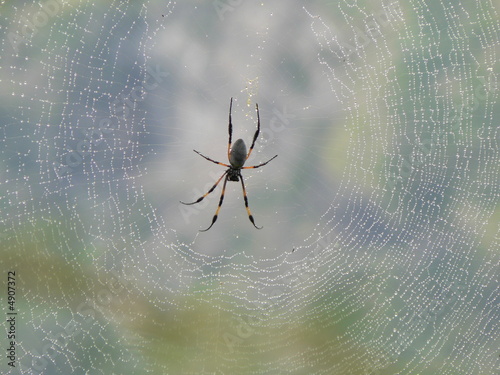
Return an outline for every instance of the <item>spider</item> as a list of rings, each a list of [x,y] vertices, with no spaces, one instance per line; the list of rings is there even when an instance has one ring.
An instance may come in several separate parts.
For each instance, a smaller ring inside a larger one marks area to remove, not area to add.
[[[278,156],[276,155],[266,162],[258,165],[244,167],[245,162],[249,157],[254,147],[255,143],[260,131],[260,120],[258,104],[256,104],[257,118],[257,130],[255,134],[250,148],[248,152],[245,144],[242,139],[238,139],[231,146],[232,138],[232,123],[231,119],[232,103],[233,98],[231,98],[229,112],[229,118],[228,131],[229,135],[228,148],[228,155],[229,165],[214,160],[206,156],[195,150],[192,150],[209,161],[224,166],[228,168],[210,189],[202,196],[192,203],[186,203],[181,201],[182,204],[189,205],[195,204],[200,202],[215,189],[224,177],[224,181],[218,206],[212,220],[212,222],[208,228],[200,231],[203,232],[207,231],[213,226],[216,221],[223,202],[226,185],[227,181],[241,181],[245,206],[248,214],[249,219],[256,229],[263,229],[256,225],[253,217],[249,208],[247,195],[241,171],[243,169],[250,169],[262,167]]]

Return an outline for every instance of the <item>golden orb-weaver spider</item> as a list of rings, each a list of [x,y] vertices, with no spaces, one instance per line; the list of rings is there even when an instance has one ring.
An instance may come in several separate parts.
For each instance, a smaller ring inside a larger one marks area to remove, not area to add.
[[[202,196],[192,203],[186,203],[181,201],[182,204],[189,205],[195,204],[200,202],[215,189],[224,177],[224,181],[222,191],[217,209],[210,225],[207,229],[201,230],[202,232],[207,231],[213,226],[216,221],[223,202],[226,185],[227,181],[241,181],[245,206],[251,223],[258,229],[263,229],[255,224],[254,219],[249,208],[247,195],[241,171],[243,169],[250,169],[262,167],[278,156],[276,155],[265,163],[253,166],[244,167],[245,162],[249,157],[254,147],[255,143],[260,131],[260,120],[258,104],[256,104],[257,118],[257,130],[255,134],[250,148],[248,152],[245,144],[242,139],[238,139],[231,146],[232,138],[232,123],[231,119],[232,103],[233,98],[231,98],[229,112],[229,120],[228,131],[229,135],[228,148],[228,155],[229,165],[214,160],[206,156],[195,150],[192,150],[204,158],[216,164],[224,166],[228,168],[210,189]]]

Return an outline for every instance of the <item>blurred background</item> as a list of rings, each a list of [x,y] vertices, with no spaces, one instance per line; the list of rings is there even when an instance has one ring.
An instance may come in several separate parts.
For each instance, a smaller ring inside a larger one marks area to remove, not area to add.
[[[0,264],[6,286],[9,270],[16,273],[15,305],[2,300],[3,315],[16,308],[16,368],[3,355],[0,365],[3,374],[490,374],[498,371],[500,187],[499,24],[498,9],[491,2],[339,1],[92,1],[47,0],[6,2],[0,5],[2,40],[0,126]],[[232,98],[233,141],[241,137],[249,147],[257,125],[256,103],[260,108],[261,132],[247,165],[261,164],[277,154],[277,158],[262,168],[243,170],[250,208],[260,231],[249,222],[240,184],[229,182],[217,223],[205,233],[217,208],[222,184],[199,204],[184,206],[206,193],[226,169],[196,155],[192,149],[227,164],[228,110]],[[9,347],[7,319],[1,347]]]

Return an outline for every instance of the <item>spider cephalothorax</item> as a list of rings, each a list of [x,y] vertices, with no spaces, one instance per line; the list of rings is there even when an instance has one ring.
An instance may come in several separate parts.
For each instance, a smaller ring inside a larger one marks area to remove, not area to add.
[[[245,144],[242,139],[238,139],[232,145],[232,123],[231,119],[232,101],[231,97],[229,113],[229,121],[228,130],[229,134],[228,149],[228,155],[229,165],[214,160],[203,155],[199,152],[195,150],[194,151],[206,159],[214,163],[228,167],[228,168],[217,181],[209,190],[209,191],[192,203],[182,203],[188,205],[196,204],[200,202],[217,187],[221,180],[225,177],[219,203],[211,224],[208,228],[201,231],[206,231],[210,229],[216,221],[221,207],[222,205],[227,181],[241,181],[245,205],[249,218],[252,223],[257,229],[261,229],[262,227],[257,227],[248,205],[248,200],[241,170],[246,169],[258,168],[265,165],[278,156],[276,155],[266,162],[255,166],[244,167],[245,162],[249,157],[254,147],[255,143],[260,131],[260,119],[258,106],[256,103],[257,119],[257,130],[255,134],[250,148],[248,152]]]
[[[238,169],[234,169],[230,168],[227,172],[227,178],[229,181],[233,181],[238,182],[239,180],[240,171]]]

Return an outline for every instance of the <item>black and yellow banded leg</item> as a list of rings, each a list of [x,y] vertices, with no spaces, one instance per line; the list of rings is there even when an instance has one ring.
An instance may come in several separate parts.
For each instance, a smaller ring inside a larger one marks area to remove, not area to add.
[[[233,98],[232,97],[230,101],[229,116],[229,122],[228,129],[229,137],[227,155],[228,153],[228,160],[230,155],[230,150],[232,142],[232,121],[231,116],[232,106],[232,102]]]
[[[217,181],[209,190],[209,191],[195,201],[191,203],[186,203],[181,201],[179,202],[185,205],[192,205],[200,202],[215,189],[220,182],[223,177],[227,174],[227,171],[222,174],[222,175]]]
[[[257,118],[257,130],[255,134],[250,148],[246,157],[246,159],[248,159],[254,147],[256,140],[258,137],[260,130],[260,117],[259,113],[258,104],[256,104]]]
[[[264,227],[259,227],[255,224],[253,216],[249,208],[247,195],[243,179],[242,175],[240,174],[239,176],[241,181],[243,192],[245,206],[249,217],[249,219],[254,226],[254,227],[258,229],[262,229]]]
[[[261,167],[267,164],[278,156],[279,155],[275,155],[275,156],[271,158],[271,159],[264,163],[254,166],[243,167],[240,169],[252,169]]]
[[[216,221],[223,202],[225,192],[226,184],[228,180],[227,175],[224,181],[222,190],[218,206],[214,216],[213,217],[212,222],[208,228],[204,230],[200,230],[200,232],[208,231],[214,224]]]
[[[216,164],[218,164],[226,167],[230,167],[230,165],[219,162],[212,159],[202,154],[196,150],[192,150],[195,152],[207,160],[208,160]]]

